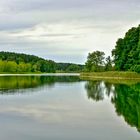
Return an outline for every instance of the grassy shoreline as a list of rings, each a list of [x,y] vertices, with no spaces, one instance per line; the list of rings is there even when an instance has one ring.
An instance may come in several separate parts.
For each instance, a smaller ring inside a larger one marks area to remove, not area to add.
[[[140,80],[140,74],[139,74],[135,72],[122,72],[114,71],[111,71],[107,72],[97,72],[85,73],[81,73],[80,76],[81,78],[92,79],[121,79],[119,80],[123,79],[127,79],[127,80],[131,79],[135,79]]]
[[[109,72],[98,72],[86,73],[82,73],[81,72],[80,77],[82,80],[95,81],[100,81],[98,80],[102,81],[102,80],[109,83],[114,84],[120,84],[131,85],[136,84],[140,82],[140,74],[133,72],[123,72],[111,71]]]

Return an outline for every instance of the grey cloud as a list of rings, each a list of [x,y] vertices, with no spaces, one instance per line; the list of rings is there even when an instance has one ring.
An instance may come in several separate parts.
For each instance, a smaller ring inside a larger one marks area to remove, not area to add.
[[[63,34],[60,33],[58,34],[46,34],[38,35],[38,37],[71,37],[76,35],[74,34],[67,34],[61,33]],[[21,38],[24,37],[36,37],[36,35],[22,35]],[[16,33],[18,33],[17,31]],[[13,33],[13,32],[12,31],[12,33]]]
[[[61,37],[66,36],[74,36],[76,34],[67,34],[61,33],[63,34],[60,33],[58,34],[47,34],[41,35],[39,36],[45,37],[49,36],[50,37],[56,37],[63,36]]]
[[[98,34],[98,38],[102,37],[103,42],[98,42],[98,39],[95,44],[93,43],[95,39],[94,37],[87,41],[85,48],[87,49],[82,50],[83,44],[80,42],[76,43],[78,44],[70,43],[77,49],[70,51],[72,47],[67,44],[63,44],[63,48],[59,48],[60,44],[54,41],[47,43],[38,42],[35,40],[29,41],[24,38],[32,37],[34,35],[26,35],[19,38],[19,37],[13,39],[8,37],[3,38],[3,34],[0,34],[0,50],[6,50],[29,53],[45,57],[44,50],[46,51],[48,56],[52,59],[60,61],[64,60],[67,54],[69,61],[71,60],[77,62],[83,62],[82,57],[85,56],[84,52],[91,51],[94,49],[103,48],[103,50],[108,50],[114,47],[112,41],[114,41],[128,30],[132,26],[136,26],[140,21],[139,19],[140,15],[140,0],[0,0],[0,29],[1,33],[6,32],[12,34],[18,34],[21,30],[32,29],[35,25],[39,25],[43,23],[47,24],[60,23],[73,23],[73,22],[77,25],[75,30],[86,29],[84,30],[89,30],[93,31],[93,36]],[[53,34],[43,34],[38,36],[43,38],[48,37],[52,38],[55,37],[75,37],[79,36],[74,33],[70,34],[67,30],[63,33],[57,33],[53,32]],[[75,51],[79,52],[79,54],[71,55]],[[63,56],[57,53],[57,52],[61,53],[62,50]],[[104,38],[109,37],[108,41],[104,39]],[[109,40],[111,36],[113,40]],[[108,43],[105,45],[106,41]],[[88,45],[88,41],[90,42]]]
[[[71,21],[78,20],[76,21],[89,20],[94,24],[94,21],[98,23],[98,21],[102,23],[102,25],[107,24],[107,22],[114,21],[119,21],[123,22],[128,21],[136,21],[140,15],[139,6],[140,5],[140,1],[138,0],[85,0],[25,0],[1,0],[0,2],[0,6],[3,10],[5,9],[6,14],[1,13],[0,16],[0,20],[4,22],[0,22],[0,30],[11,30],[23,28],[27,28],[43,22],[50,22],[66,21]]]
[[[119,8],[118,13],[120,9],[124,9],[124,10],[129,8],[134,7],[140,3],[140,1],[138,0],[104,0],[27,0],[29,1],[21,0],[2,0],[2,2],[1,2],[3,6],[7,7],[8,10],[8,7],[10,11],[23,11],[28,10],[48,10],[53,9],[53,10],[71,8],[82,8],[86,7],[89,8],[89,7],[93,8],[93,10],[97,8],[97,9],[102,10],[101,8],[108,10],[106,9],[108,8],[112,8],[110,9],[117,7],[115,8]]]
[[[91,0],[69,0],[71,1],[67,0],[27,0],[29,1],[21,0],[2,0],[2,2],[1,2],[3,6],[4,6],[6,11],[8,12],[8,10],[11,12],[17,11],[34,10],[48,10],[52,9],[55,10],[63,8],[63,9],[70,8],[76,8],[90,6],[97,3],[97,1]]]

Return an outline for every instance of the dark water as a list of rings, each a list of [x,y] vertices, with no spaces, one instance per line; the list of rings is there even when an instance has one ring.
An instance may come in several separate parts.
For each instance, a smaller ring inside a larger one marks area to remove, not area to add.
[[[78,76],[25,76],[0,76],[0,140],[69,140],[140,140],[140,83],[122,84],[112,84],[111,82],[99,81],[84,81],[80,80]]]

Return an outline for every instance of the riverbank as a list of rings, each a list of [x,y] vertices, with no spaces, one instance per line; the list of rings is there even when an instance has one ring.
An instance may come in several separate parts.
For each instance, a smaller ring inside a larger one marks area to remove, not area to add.
[[[95,81],[102,80],[108,83],[118,84],[122,84],[129,85],[136,84],[140,82],[140,74],[133,72],[121,72],[112,71],[108,72],[101,72],[85,73],[81,73],[80,75],[80,79],[84,80]]]
[[[136,79],[140,80],[140,74],[139,74],[135,72],[121,72],[115,71],[112,71],[108,72],[97,72],[85,73],[81,73],[80,76],[81,78],[92,79]]]

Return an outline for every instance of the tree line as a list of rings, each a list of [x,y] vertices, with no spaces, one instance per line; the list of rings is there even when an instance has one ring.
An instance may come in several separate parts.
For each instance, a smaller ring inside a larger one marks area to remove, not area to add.
[[[15,73],[32,72],[40,72],[53,73],[58,71],[59,72],[81,72],[85,66],[76,64],[70,63],[57,63],[51,60],[47,60],[33,55],[29,55],[21,53],[5,52],[0,52],[0,72],[8,72]]]
[[[46,60],[42,58],[32,55],[22,54],[18,53],[6,52],[0,52],[0,72],[55,72],[55,62],[50,60]]]
[[[115,49],[112,50],[112,57],[110,56],[109,55],[106,59],[105,57],[105,53],[101,51],[95,51],[91,53],[88,54],[87,60],[85,64],[85,71],[90,72],[110,71],[114,70],[119,71],[132,71],[140,73],[140,24],[138,27],[134,27],[132,28],[126,33],[124,38],[119,38],[116,43]]]
[[[79,64],[67,63],[56,63],[56,70],[59,72],[82,72],[84,69],[84,65]]]

